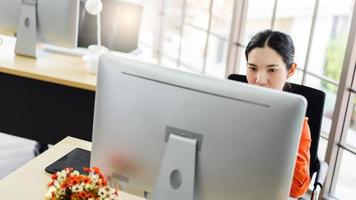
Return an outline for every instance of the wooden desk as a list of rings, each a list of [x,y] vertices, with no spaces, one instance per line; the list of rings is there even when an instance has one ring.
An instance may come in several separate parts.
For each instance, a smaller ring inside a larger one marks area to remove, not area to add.
[[[63,85],[91,91],[95,91],[96,85],[96,75],[86,71],[84,60],[80,57],[61,54],[42,50],[38,47],[38,57],[37,59],[21,56],[17,56],[14,51],[15,47],[15,38],[4,37],[4,41],[0,46],[0,72],[17,76]]]
[[[15,38],[4,37],[4,41],[0,46],[0,132],[6,133],[35,140],[41,142],[55,144],[68,135],[83,139],[90,141],[91,139],[96,81],[96,75],[90,73],[86,71],[84,62],[81,57],[58,54],[39,50],[37,59],[20,56],[16,56],[14,52],[15,44]]]
[[[18,169],[17,170],[1,180],[0,181],[0,199],[22,200],[26,199],[31,200],[37,200],[44,199],[47,189],[46,185],[50,180],[50,174],[46,173],[45,170],[46,167],[58,159],[75,148],[79,147],[87,150],[91,150],[91,143],[86,141],[70,137],[67,137],[61,141],[51,148]],[[124,192],[120,192],[120,200],[144,200],[144,199]],[[295,200],[292,198],[288,198],[288,200]]]
[[[51,148],[42,154],[35,158],[6,177],[0,180],[0,192],[1,196],[0,199],[22,200],[26,199],[31,200],[37,200],[44,199],[47,189],[47,184],[50,180],[50,174],[46,173],[44,168],[75,148],[79,147],[87,150],[91,150],[91,143],[86,141],[70,137],[67,137],[61,141]],[[120,200],[145,200],[130,194],[124,192],[120,192]]]

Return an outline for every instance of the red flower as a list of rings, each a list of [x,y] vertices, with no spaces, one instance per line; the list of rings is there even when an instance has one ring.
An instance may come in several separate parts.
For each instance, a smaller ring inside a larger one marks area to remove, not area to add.
[[[94,167],[92,168],[84,168],[82,169],[86,172],[94,173],[99,178],[94,190],[88,191],[84,190],[78,193],[73,193],[70,188],[74,185],[83,184],[90,184],[94,181],[90,178],[91,174],[90,176],[86,174],[73,174],[73,168],[67,168],[65,169],[67,174],[68,174],[63,181],[60,186],[60,190],[61,189],[66,191],[59,197],[59,199],[74,200],[82,200],[86,199],[91,198],[98,200],[100,199],[97,193],[98,191],[98,187],[100,188],[105,187],[109,184],[105,176],[101,173],[99,168],[98,167]],[[55,173],[51,176],[51,180],[49,184],[48,182],[48,187],[54,186],[54,182],[58,179],[58,177]],[[59,200],[54,196],[55,192],[52,192],[53,196],[50,200]],[[115,193],[117,196],[119,192],[117,187],[114,193]],[[105,188],[108,190],[109,192],[109,188]]]
[[[62,183],[61,186],[62,189],[65,189],[69,187],[69,185],[67,181],[66,181]]]
[[[55,174],[53,174],[51,177],[52,180],[55,180],[59,177]]]
[[[88,199],[88,194],[85,192],[80,192],[79,195],[80,198],[83,199]]]
[[[90,198],[94,198],[95,196],[92,192],[88,192],[87,195],[88,200]]]
[[[90,184],[91,183],[91,179],[87,177],[83,177],[83,178],[82,182],[86,184]]]
[[[50,181],[52,182],[48,183],[48,187],[50,187],[54,185],[54,181]]]
[[[73,170],[73,168],[69,167],[65,168],[66,171],[72,172]]]
[[[85,168],[84,166],[83,171],[88,173],[92,170],[90,168],[86,167]]]
[[[55,200],[56,199],[55,196],[55,192],[52,192],[52,196],[51,200]]]
[[[100,169],[97,167],[92,167],[93,171],[96,173],[100,173]]]
[[[70,184],[73,185],[79,184],[80,182],[79,178],[76,176],[74,177],[72,177],[68,180],[70,180]]]

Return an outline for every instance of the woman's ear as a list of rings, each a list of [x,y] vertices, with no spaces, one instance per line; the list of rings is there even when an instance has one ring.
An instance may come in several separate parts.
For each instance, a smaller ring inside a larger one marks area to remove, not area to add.
[[[295,63],[293,63],[290,68],[287,75],[287,78],[291,77],[295,72],[297,68],[297,64]]]

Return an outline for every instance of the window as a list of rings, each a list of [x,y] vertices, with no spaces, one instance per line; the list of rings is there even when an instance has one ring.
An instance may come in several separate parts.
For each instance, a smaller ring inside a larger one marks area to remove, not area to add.
[[[248,1],[246,21],[245,24],[245,30],[243,39],[242,44],[245,48],[248,43],[248,41],[252,38],[254,34],[262,30],[271,28],[271,23],[275,1],[276,0],[266,0],[262,1],[258,0],[252,0]],[[237,72],[240,74],[246,74],[246,61],[244,51],[246,49],[243,49],[243,52],[238,60],[236,68],[237,68]]]
[[[353,154],[347,151],[343,150],[342,149],[340,153],[341,159],[341,163],[338,176],[336,183],[336,187],[335,196],[339,199],[354,199],[354,198],[356,194],[355,188],[356,184],[356,175],[355,171],[356,167],[356,158],[355,154]]]
[[[326,93],[326,98],[322,128],[322,135],[327,138],[329,134],[333,116],[339,82],[345,51],[347,40],[347,35],[349,31],[352,11],[353,4],[352,0],[333,1],[327,0],[325,1],[320,1],[318,12],[318,16],[316,21],[313,41],[311,47],[309,62],[306,73],[310,75],[305,77],[305,82],[309,82],[309,85],[314,86],[315,84]],[[320,79],[320,84],[316,83],[315,79]]]
[[[294,44],[296,49],[295,56],[295,61],[299,69],[304,69],[305,62],[307,54],[307,50],[309,42],[310,35],[314,8],[315,4],[315,0],[307,0],[291,1],[283,0],[278,2],[276,12],[275,23],[274,21],[273,29],[282,31],[290,34],[293,39]]]
[[[188,72],[205,74],[209,76],[224,78],[226,72],[228,48],[231,46],[230,35],[233,15],[235,4],[235,0],[173,0],[171,1],[158,0],[145,3],[150,5],[145,10],[149,9],[147,16],[152,17],[156,17],[156,22],[151,21],[142,26],[140,46],[145,46],[152,49],[151,57],[163,65],[170,67],[174,67]],[[156,4],[156,6],[151,5]]]
[[[352,16],[355,0],[301,0],[297,1],[287,0],[171,0],[153,0],[146,1],[143,18],[139,45],[144,56],[155,60],[165,66],[193,73],[222,78],[234,68],[235,72],[245,75],[246,65],[244,48],[255,33],[270,28],[288,33],[292,36],[296,49],[295,61],[298,66],[296,74],[288,81],[313,87],[325,91],[326,97],[322,127],[322,134],[319,144],[319,158],[330,161],[333,178],[327,181],[326,193],[341,199],[350,199],[356,195],[356,172],[355,167],[356,153],[356,100],[347,107],[349,115],[348,123],[343,124],[344,118],[333,121],[335,113],[342,115],[336,109],[337,102],[344,102],[349,97],[337,95],[339,90],[345,91],[349,88],[340,88],[341,83],[349,81],[346,85],[351,85],[352,80],[340,79],[344,61],[348,59],[346,48],[352,20],[356,23]],[[340,125],[345,125],[343,134],[336,131]],[[237,37],[238,47],[234,44]]]

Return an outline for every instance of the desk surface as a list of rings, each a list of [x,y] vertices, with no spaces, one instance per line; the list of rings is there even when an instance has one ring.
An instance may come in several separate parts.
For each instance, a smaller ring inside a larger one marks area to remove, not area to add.
[[[46,173],[44,168],[75,148],[79,147],[87,150],[91,150],[91,143],[86,141],[70,137],[67,137],[58,143],[42,154],[35,158],[6,177],[0,180],[0,192],[1,196],[0,199],[8,199],[17,200],[30,199],[37,200],[44,199],[47,189],[47,184],[50,180],[50,174]],[[145,200],[130,194],[124,192],[120,192],[120,200]]]
[[[84,60],[78,56],[73,56],[50,52],[46,52],[39,47],[37,51],[38,55],[37,59],[22,56],[18,56],[14,53],[15,45],[15,39],[10,37],[0,36],[3,40],[2,44],[0,44],[0,72],[23,77],[59,84],[93,91],[95,91],[96,85],[96,75],[89,73],[86,69]]]

